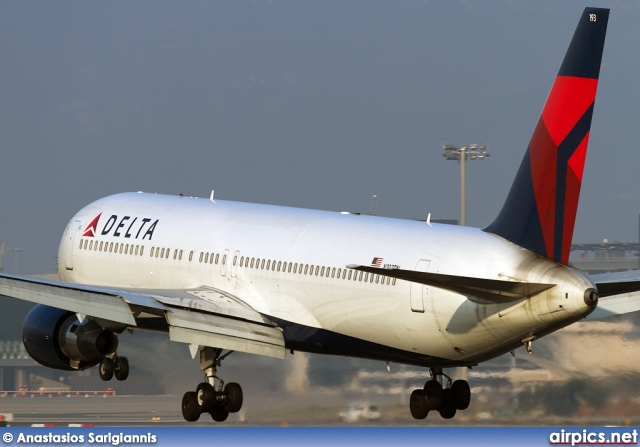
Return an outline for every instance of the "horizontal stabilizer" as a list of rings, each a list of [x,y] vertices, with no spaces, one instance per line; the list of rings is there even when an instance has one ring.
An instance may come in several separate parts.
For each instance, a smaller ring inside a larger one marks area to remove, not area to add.
[[[598,293],[601,298],[611,296],[630,293],[636,292],[640,291],[640,280],[635,280],[619,281],[595,283],[598,291]]]
[[[372,273],[422,284],[439,288],[464,295],[472,301],[484,304],[506,303],[536,295],[555,286],[555,284],[546,284],[522,282],[508,281],[480,278],[442,274],[400,269],[390,269],[359,265],[348,265],[347,267],[355,270]]]

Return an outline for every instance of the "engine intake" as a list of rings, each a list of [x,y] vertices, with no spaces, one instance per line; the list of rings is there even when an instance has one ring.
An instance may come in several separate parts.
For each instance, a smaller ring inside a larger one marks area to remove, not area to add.
[[[86,319],[82,324],[73,312],[42,305],[37,305],[28,313],[23,326],[23,342],[27,351],[32,358],[42,365],[52,368],[64,370],[82,370],[93,366],[100,362],[103,358],[115,352],[118,345],[118,338],[114,333],[103,329],[94,320]]]

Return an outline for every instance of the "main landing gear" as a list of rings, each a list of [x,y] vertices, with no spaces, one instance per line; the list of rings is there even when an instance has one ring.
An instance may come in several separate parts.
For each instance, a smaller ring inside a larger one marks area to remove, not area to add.
[[[431,368],[430,372],[431,376],[431,380],[427,381],[422,389],[417,389],[413,391],[410,397],[410,409],[412,416],[416,419],[425,419],[430,411],[437,410],[444,419],[450,419],[454,417],[457,410],[463,410],[467,409],[470,403],[470,388],[467,380],[457,380],[452,382],[451,378],[445,375],[441,368]],[[444,378],[448,379],[445,387],[442,385]]]
[[[110,381],[114,375],[117,380],[122,381],[126,380],[129,375],[129,365],[127,357],[119,357],[114,353],[112,357],[105,357],[99,364],[99,376],[104,381]]]
[[[197,421],[202,413],[209,413],[213,420],[217,422],[222,422],[226,420],[230,413],[238,412],[242,408],[243,394],[240,385],[236,383],[225,384],[216,374],[216,367],[221,366],[221,361],[234,351],[230,351],[223,355],[221,349],[204,347],[200,349],[200,368],[204,374],[206,380],[198,385],[195,392],[191,391],[185,393],[182,400],[182,413],[185,420],[191,422]],[[219,382],[216,390],[216,380]]]

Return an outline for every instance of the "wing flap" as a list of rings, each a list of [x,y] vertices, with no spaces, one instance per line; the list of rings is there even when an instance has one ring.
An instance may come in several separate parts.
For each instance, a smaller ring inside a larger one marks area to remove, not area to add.
[[[372,273],[444,289],[467,296],[470,300],[482,303],[504,303],[514,301],[536,295],[555,286],[555,284],[548,284],[508,281],[433,273],[400,269],[389,269],[359,265],[348,265],[347,267],[355,270]]]
[[[223,317],[217,315],[197,313],[178,309],[172,309],[166,314],[169,325],[170,340],[174,341],[205,346],[214,346],[218,348],[238,351],[280,358],[285,358],[284,338],[281,330],[274,326]]]

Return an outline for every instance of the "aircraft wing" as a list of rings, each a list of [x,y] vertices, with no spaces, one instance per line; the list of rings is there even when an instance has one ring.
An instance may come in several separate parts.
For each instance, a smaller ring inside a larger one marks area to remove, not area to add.
[[[414,282],[435,287],[465,295],[471,300],[484,304],[491,303],[504,303],[514,301],[536,295],[555,286],[555,284],[546,284],[499,280],[442,274],[395,268],[391,269],[359,265],[348,265],[347,268]]]
[[[632,271],[591,275],[589,277],[592,282],[596,285],[600,297],[597,308],[586,319],[601,319],[616,315],[625,314],[640,311],[640,270]]]
[[[87,316],[120,324],[130,328],[143,327],[143,317],[156,316],[164,319],[163,329],[168,327],[170,340],[195,345],[207,346],[280,358],[285,357],[284,338],[282,332],[275,324],[253,309],[240,299],[221,290],[205,287],[187,290],[157,290],[121,289],[80,285],[36,278],[1,274],[0,279],[0,295],[6,296],[67,310],[78,314],[80,320]]]

